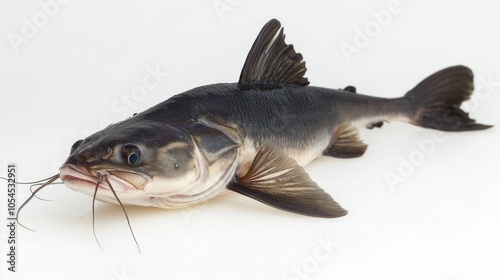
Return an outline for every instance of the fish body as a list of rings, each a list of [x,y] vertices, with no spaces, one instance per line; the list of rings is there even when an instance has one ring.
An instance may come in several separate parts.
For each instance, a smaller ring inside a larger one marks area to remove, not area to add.
[[[403,121],[429,128],[451,131],[479,130],[490,127],[475,122],[459,107],[473,92],[473,74],[466,66],[455,66],[440,71],[430,76],[400,98],[389,99],[357,94],[352,86],[340,90],[309,86],[309,81],[304,76],[306,69],[302,56],[284,41],[283,29],[277,20],[271,20],[263,28],[250,50],[238,82],[202,86],[177,95],[157,105],[75,143],[68,158],[60,171],[60,177],[68,187],[106,202],[126,204],[167,208],[181,208],[205,201],[227,190],[231,190],[283,210],[318,217],[340,217],[348,212],[310,179],[302,167],[321,155],[342,158],[362,157],[367,147],[358,136],[358,127],[379,127],[386,121]]]

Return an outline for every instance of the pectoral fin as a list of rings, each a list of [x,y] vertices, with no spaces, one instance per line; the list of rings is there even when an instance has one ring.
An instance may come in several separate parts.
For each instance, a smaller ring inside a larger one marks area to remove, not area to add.
[[[299,214],[318,217],[331,218],[344,216],[348,213],[313,181],[309,177],[305,170],[292,159],[277,150],[268,147],[264,147],[258,153],[249,170],[246,175],[235,179],[227,188],[231,190],[257,200],[270,206],[283,210]]]

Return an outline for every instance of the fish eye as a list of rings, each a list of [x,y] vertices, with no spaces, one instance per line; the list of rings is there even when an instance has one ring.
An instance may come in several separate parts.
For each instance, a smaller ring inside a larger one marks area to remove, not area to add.
[[[76,141],[72,146],[70,150],[70,154],[71,154],[80,146],[83,141],[81,138],[80,140]]]
[[[133,166],[137,165],[140,161],[141,156],[141,152],[139,148],[135,145],[131,144],[127,144],[123,146],[122,151],[123,158],[129,165]]]

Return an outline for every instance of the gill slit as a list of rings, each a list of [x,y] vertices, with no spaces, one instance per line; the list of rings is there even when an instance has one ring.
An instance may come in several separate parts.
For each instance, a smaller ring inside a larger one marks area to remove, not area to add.
[[[199,182],[201,182],[205,181],[208,176],[208,165],[207,159],[203,155],[200,148],[194,138],[191,135],[191,140],[195,148],[195,153],[199,163],[200,163],[200,176],[197,181],[195,185],[195,187],[199,185]]]

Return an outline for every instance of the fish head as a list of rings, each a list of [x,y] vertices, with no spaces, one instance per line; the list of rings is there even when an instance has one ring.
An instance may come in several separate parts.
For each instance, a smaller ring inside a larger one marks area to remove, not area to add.
[[[139,121],[133,121],[129,120],[112,125],[82,140],[75,142],[67,159],[60,169],[60,177],[69,188],[96,197],[97,200],[114,203],[118,203],[117,196],[123,204],[146,206],[159,206],[157,199],[178,194],[196,185],[203,172],[197,148],[188,132],[182,129],[159,122],[143,120]]]

